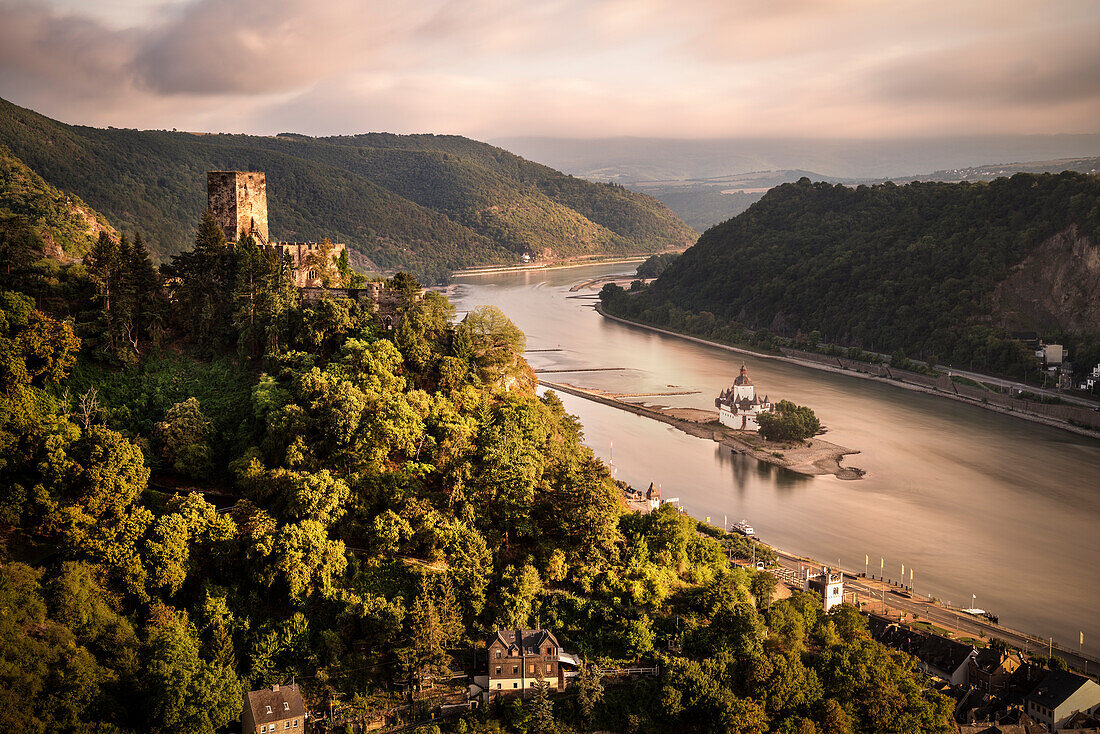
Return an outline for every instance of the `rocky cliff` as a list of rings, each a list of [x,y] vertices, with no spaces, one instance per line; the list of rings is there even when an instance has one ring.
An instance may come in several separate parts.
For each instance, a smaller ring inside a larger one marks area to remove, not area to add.
[[[1018,264],[994,292],[995,310],[1009,329],[1038,331],[1067,330],[1100,336],[1100,244],[1081,233],[1076,225],[1071,225],[1064,230],[1045,240]]]

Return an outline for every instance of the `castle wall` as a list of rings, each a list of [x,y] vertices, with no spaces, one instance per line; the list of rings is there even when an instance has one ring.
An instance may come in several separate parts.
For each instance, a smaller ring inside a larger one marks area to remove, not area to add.
[[[263,245],[269,242],[267,199],[266,194],[266,180],[264,172],[222,171],[208,172],[208,207],[224,231],[227,241],[236,242],[242,233],[255,235]]]
[[[740,411],[735,414],[725,405],[721,405],[719,413],[719,421],[721,425],[737,430],[758,431],[759,425],[756,419],[756,412]]]
[[[336,270],[334,261],[326,262],[320,262],[322,258],[322,243],[310,242],[283,242],[274,244],[291,256],[294,270],[295,285],[300,288],[313,288],[323,286],[322,268],[328,268],[331,276],[336,277]],[[341,253],[347,249],[343,243],[331,243],[330,259],[338,259]]]

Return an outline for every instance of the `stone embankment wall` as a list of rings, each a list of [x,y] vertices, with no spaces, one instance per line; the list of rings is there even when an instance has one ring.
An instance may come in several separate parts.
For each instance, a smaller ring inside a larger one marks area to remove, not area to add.
[[[879,365],[815,353],[783,348],[781,352],[789,358],[818,363],[839,369],[850,370],[916,385],[964,398],[996,406],[1009,411],[1018,412],[1076,424],[1100,430],[1100,412],[1084,407],[1069,405],[1049,404],[1013,398],[1006,394],[971,386],[958,384],[945,375],[934,377],[896,368],[883,364]]]

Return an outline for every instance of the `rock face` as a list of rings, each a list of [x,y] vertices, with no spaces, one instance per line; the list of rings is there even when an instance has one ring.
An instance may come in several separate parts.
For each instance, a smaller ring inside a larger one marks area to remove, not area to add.
[[[1038,246],[995,290],[994,301],[998,314],[1009,329],[1031,329],[1040,331],[1061,329],[1100,335],[1100,245],[1071,225]]]

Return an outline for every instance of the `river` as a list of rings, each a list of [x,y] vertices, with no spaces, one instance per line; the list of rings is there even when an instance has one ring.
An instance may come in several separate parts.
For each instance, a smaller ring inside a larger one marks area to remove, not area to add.
[[[887,578],[900,579],[902,563],[916,591],[962,607],[976,606],[998,613],[1001,623],[1075,649],[1083,631],[1086,652],[1100,653],[1100,442],[969,405],[876,382],[734,353],[606,320],[593,311],[592,290],[570,293],[569,286],[602,275],[632,272],[632,265],[601,265],[557,270],[462,277],[452,299],[460,311],[484,304],[498,305],[527,335],[529,351],[527,357],[534,369],[624,368],[616,370],[549,374],[553,381],[623,393],[661,393],[696,390],[698,394],[640,398],[653,404],[713,409],[714,395],[731,384],[743,360],[758,392],[812,407],[828,430],[827,440],[861,451],[843,462],[868,471],[861,481],[803,476],[730,453],[711,441],[688,436],[667,425],[570,395],[560,395],[567,409],[583,422],[586,443],[625,481],[638,488],[660,483],[665,498],[678,497],[689,513],[718,525],[747,518],[763,541],[785,550],[862,572],[866,556],[870,573],[878,574],[882,558]]]

